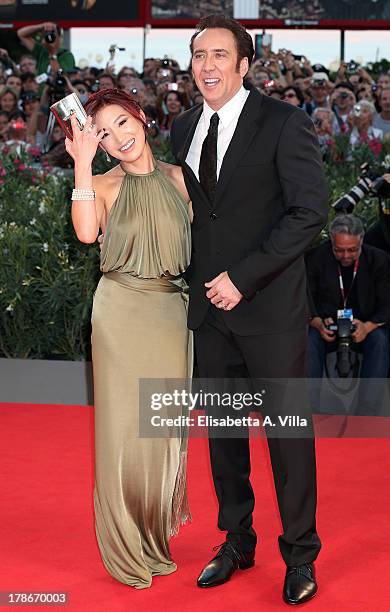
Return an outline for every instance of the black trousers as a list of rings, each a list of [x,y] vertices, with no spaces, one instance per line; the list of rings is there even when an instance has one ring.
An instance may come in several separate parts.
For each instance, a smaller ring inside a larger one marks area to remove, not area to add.
[[[301,378],[306,376],[307,329],[279,334],[240,336],[233,334],[225,323],[222,313],[215,306],[211,306],[202,324],[194,333],[199,375],[202,378],[239,378],[245,374],[252,378]],[[316,529],[316,477],[315,446],[314,437],[301,438],[267,437],[283,532],[279,537],[279,545],[282,556],[287,565],[297,565],[314,560],[318,555],[321,545]],[[257,537],[252,525],[252,515],[255,501],[250,479],[250,453],[248,437],[232,438],[209,437],[209,443],[211,464],[215,489],[219,504],[218,527],[227,533],[227,539],[234,541],[245,551],[252,550],[256,546]]]

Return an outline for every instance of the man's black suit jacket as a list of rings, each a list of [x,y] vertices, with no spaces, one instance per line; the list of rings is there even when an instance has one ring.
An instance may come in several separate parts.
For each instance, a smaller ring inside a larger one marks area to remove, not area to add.
[[[172,125],[171,138],[174,155],[182,167],[187,188],[193,203],[194,217],[192,225],[192,256],[188,276],[190,288],[189,327],[195,330],[202,322],[209,306],[204,285],[224,270],[245,298],[233,309],[223,313],[226,323],[233,332],[239,335],[274,333],[303,328],[307,323],[306,275],[303,253],[327,221],[327,193],[318,143],[311,120],[304,111],[261,94],[252,88],[242,111],[232,139],[223,161],[213,204],[209,202],[193,172],[185,161],[197,124],[202,113],[202,104],[181,114]]]
[[[357,304],[353,304],[353,300],[347,300],[347,308],[353,308],[355,318],[365,321],[371,321],[377,323],[390,323],[390,256],[382,250],[363,244],[358,269],[354,283],[354,291],[349,293],[351,297],[357,296]],[[343,308],[343,304],[338,275],[338,263],[333,253],[331,243],[327,241],[314,249],[307,254],[306,261],[309,288],[311,296],[311,315],[323,318],[331,317],[336,320],[337,310]]]

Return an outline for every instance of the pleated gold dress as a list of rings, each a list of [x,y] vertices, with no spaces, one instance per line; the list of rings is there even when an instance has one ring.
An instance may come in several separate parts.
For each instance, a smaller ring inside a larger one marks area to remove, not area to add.
[[[139,588],[151,587],[152,576],[169,574],[177,570],[169,550],[169,538],[189,516],[185,484],[186,442],[179,438],[139,438],[138,398],[140,378],[188,378],[192,373],[192,339],[187,324],[185,284],[181,276],[188,265],[190,257],[190,226],[188,206],[176,189],[157,167],[150,173],[141,175],[125,173],[117,199],[110,210],[101,253],[101,269],[103,273],[94,297],[92,317],[92,349],[95,407],[95,480],[94,499],[96,535],[104,565],[112,576],[123,583]]]

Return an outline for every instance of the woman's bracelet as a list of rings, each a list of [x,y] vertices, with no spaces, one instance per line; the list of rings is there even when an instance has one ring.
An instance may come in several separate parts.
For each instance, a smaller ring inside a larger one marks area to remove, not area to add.
[[[71,199],[72,201],[76,200],[77,201],[92,201],[96,199],[96,193],[94,189],[73,189]]]

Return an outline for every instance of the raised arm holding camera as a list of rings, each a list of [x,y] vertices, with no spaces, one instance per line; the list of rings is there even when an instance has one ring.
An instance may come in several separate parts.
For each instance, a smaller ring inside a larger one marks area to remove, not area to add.
[[[75,67],[75,62],[73,54],[68,50],[62,47],[63,39],[63,32],[61,27],[54,23],[50,22],[43,23],[26,26],[17,30],[17,34],[21,42],[31,53],[37,62],[37,76],[50,72],[56,73],[60,68],[65,71],[69,71]],[[40,32],[42,35],[41,43],[37,41],[36,36]]]

